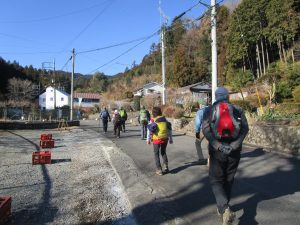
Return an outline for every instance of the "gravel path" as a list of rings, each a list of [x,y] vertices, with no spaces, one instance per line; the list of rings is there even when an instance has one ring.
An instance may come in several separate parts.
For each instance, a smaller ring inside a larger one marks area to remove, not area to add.
[[[120,179],[109,161],[111,152],[119,151],[115,145],[110,141],[101,137],[97,132],[87,129],[75,128],[65,131],[56,131],[52,130],[44,131],[27,130],[21,131],[0,131],[0,196],[8,195],[12,196],[12,216],[9,224],[35,225],[42,224],[103,224],[134,225],[135,223],[133,216],[131,216],[131,207],[123,188]],[[55,147],[52,151],[52,165],[31,165],[31,158],[32,152],[38,150],[39,139],[40,133],[52,133],[55,140]],[[110,221],[119,221],[114,223]]]

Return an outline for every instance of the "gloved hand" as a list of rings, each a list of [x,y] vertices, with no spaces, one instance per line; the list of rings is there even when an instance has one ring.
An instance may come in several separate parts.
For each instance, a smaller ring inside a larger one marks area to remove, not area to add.
[[[218,150],[223,153],[223,154],[228,155],[231,153],[232,149],[232,147],[231,146],[226,144],[222,144],[219,148]]]
[[[200,132],[197,132],[195,135],[197,139],[200,139]]]

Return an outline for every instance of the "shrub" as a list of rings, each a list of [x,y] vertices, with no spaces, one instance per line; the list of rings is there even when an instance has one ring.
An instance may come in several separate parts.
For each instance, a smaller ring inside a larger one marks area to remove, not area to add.
[[[132,108],[130,104],[128,103],[123,103],[121,106],[128,112],[132,111]]]
[[[176,118],[176,119],[180,118],[184,116],[184,110],[182,108],[171,106],[166,106],[162,108],[163,114],[165,116],[171,118]]]
[[[175,113],[175,108],[172,106],[165,106],[164,108],[163,106],[162,112],[163,110],[163,115],[170,118],[173,117],[174,111]]]
[[[295,87],[293,91],[293,97],[295,102],[300,102],[300,85],[299,85]]]
[[[133,99],[133,108],[135,111],[139,111],[140,109],[140,105],[141,97],[139,96],[134,96]]]
[[[260,106],[259,101],[257,95],[249,95],[251,96],[247,96],[245,100],[250,103],[251,107],[254,108],[259,108]],[[260,101],[262,105],[263,106],[267,104],[267,98],[265,96],[261,95],[259,95],[260,99]]]
[[[250,102],[248,101],[238,100],[235,100],[231,101],[231,103],[240,107],[245,111],[251,112],[255,110],[255,108],[251,106]]]
[[[287,103],[283,103],[276,106],[276,109],[279,113],[284,114],[300,114],[300,103],[295,103],[289,102],[291,103],[285,102]]]
[[[184,116],[184,110],[180,108],[177,108],[176,106],[174,113],[173,114],[173,118],[178,119]]]

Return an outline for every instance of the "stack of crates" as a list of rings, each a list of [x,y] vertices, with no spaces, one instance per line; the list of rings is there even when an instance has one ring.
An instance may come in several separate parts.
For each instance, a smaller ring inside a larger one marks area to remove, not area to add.
[[[40,147],[43,148],[54,148],[54,139],[52,139],[52,134],[41,134],[40,139]]]
[[[0,225],[5,225],[8,220],[11,214],[11,197],[9,196],[5,197],[0,197]]]
[[[32,165],[43,164],[51,164],[51,151],[50,149],[54,147],[54,139],[52,139],[52,134],[41,134],[40,139],[40,148],[42,149],[47,148],[50,150],[41,151],[37,151],[32,153]]]
[[[32,165],[43,164],[51,164],[51,151],[36,151],[38,152],[33,152],[32,155]]]

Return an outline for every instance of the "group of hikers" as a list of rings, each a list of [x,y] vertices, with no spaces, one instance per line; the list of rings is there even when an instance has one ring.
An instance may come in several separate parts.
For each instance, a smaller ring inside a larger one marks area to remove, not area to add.
[[[246,136],[249,130],[247,120],[241,108],[229,102],[229,93],[227,89],[223,87],[218,87],[215,92],[215,101],[212,105],[208,105],[205,101],[199,99],[199,109],[197,112],[195,120],[195,133],[196,139],[195,143],[200,165],[208,165],[210,182],[217,206],[217,213],[222,219],[224,225],[230,225],[234,220],[235,214],[231,209],[229,205],[234,178],[240,161],[243,140]],[[161,107],[153,107],[151,117],[149,111],[142,105],[138,118],[141,128],[141,139],[146,141],[147,144],[153,144],[154,158],[156,169],[155,174],[162,175],[169,172],[166,150],[168,143],[173,144],[172,131],[172,125],[162,114]],[[119,139],[121,130],[125,133],[125,122],[127,119],[127,114],[122,106],[119,111],[115,110],[111,119],[106,107],[101,111],[100,118],[102,119],[104,132],[107,133],[107,122],[111,120],[114,125],[114,134]],[[208,141],[208,148],[209,158],[205,159],[202,152],[201,144],[204,138]],[[162,158],[163,164],[160,163],[160,154]]]

